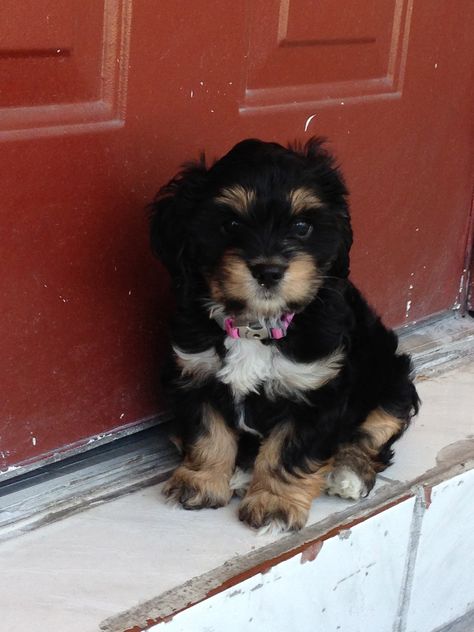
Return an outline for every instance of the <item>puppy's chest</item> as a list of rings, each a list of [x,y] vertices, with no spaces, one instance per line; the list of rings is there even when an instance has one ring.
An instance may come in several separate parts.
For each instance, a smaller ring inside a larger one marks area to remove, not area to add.
[[[241,402],[247,394],[263,392],[271,401],[282,397],[304,401],[306,392],[320,387],[336,376],[340,369],[343,357],[342,351],[339,349],[324,358],[308,363],[297,362],[285,356],[276,345],[265,345],[255,340],[235,339],[228,337],[225,341],[225,355],[221,359],[213,348],[197,354],[186,354],[175,348],[177,362],[181,366],[183,375],[194,381],[202,381],[212,377],[229,386],[236,400]]]
[[[298,365],[284,357],[274,345],[265,345],[257,341],[251,340],[227,338],[225,342],[226,353],[216,377],[222,382],[229,385],[234,395],[239,399],[244,397],[251,392],[257,393],[262,388],[269,399],[273,399],[279,394],[287,393],[296,386],[294,382],[294,374]]]

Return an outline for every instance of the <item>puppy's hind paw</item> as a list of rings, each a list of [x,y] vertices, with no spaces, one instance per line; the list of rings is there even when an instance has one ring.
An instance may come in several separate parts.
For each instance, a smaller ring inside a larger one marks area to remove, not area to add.
[[[339,466],[332,470],[328,476],[326,488],[325,490],[328,495],[336,495],[342,498],[357,500],[368,495],[369,490],[360,476],[353,470],[345,466]]]

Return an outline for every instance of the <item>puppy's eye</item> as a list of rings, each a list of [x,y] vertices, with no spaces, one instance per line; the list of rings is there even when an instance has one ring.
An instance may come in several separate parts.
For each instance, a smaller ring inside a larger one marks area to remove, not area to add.
[[[223,231],[228,234],[232,234],[238,232],[241,226],[241,222],[235,219],[231,219],[224,222],[222,226]]]
[[[295,236],[300,237],[308,237],[312,230],[312,225],[308,222],[303,220],[299,220],[294,222],[292,226],[292,232]]]

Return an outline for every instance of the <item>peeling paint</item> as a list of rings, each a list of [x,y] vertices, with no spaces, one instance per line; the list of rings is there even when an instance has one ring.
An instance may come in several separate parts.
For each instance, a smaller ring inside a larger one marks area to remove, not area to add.
[[[4,474],[14,471],[21,468],[19,467],[21,466],[11,465],[5,470],[1,470],[1,473]]]
[[[423,502],[425,509],[429,508],[432,502],[432,487],[428,486],[424,486],[424,495]]]
[[[408,293],[406,305],[405,310],[405,320],[408,320],[410,311],[412,306],[412,292],[414,288],[414,281],[413,276],[414,278],[415,274],[413,271],[410,275],[411,279],[411,281],[408,288]]]
[[[86,445],[89,445],[107,437],[109,437],[113,435],[113,433],[101,433],[103,434],[99,434],[89,439]]]
[[[323,541],[319,541],[311,545],[305,550],[302,552],[300,561],[302,565],[307,562],[311,562],[315,560],[321,550],[323,546]]]
[[[312,114],[314,115],[309,116],[306,121],[304,128],[305,133],[307,131],[309,126],[312,121],[316,116],[316,114]]]
[[[458,293],[452,308],[454,310],[460,310],[463,306],[463,297],[464,291],[465,281],[468,277],[467,272],[468,272],[466,268],[464,268],[461,275],[459,284]]]

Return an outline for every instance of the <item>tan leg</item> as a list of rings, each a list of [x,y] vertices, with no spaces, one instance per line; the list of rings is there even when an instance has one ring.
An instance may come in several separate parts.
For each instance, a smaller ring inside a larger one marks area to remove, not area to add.
[[[205,403],[202,408],[202,425],[204,433],[193,445],[188,447],[183,464],[179,466],[172,476],[164,486],[163,493],[170,499],[180,503],[185,509],[197,509],[205,507],[218,507],[226,505],[230,500],[232,493],[229,483],[234,470],[237,451],[237,436],[226,424],[222,416],[209,405]]]
[[[312,463],[307,462],[308,472],[301,470],[290,473],[283,468],[281,456],[286,442],[291,438],[292,429],[290,425],[275,429],[263,443],[256,459],[252,480],[249,488],[239,508],[239,518],[254,528],[268,527],[280,530],[298,530],[305,526],[312,500],[319,495],[325,487],[327,474],[330,468],[330,464]]]
[[[374,457],[379,453],[380,449],[394,437],[406,428],[407,422],[396,417],[384,411],[383,409],[378,408],[372,411],[360,427],[363,434],[360,443],[361,447],[369,454]]]
[[[340,447],[334,458],[334,470],[329,474],[326,492],[330,495],[336,495],[350,499],[357,499],[368,495],[375,483],[376,473],[385,469],[386,465],[377,459],[380,450],[395,436],[405,429],[407,423],[380,409],[373,410],[360,427],[361,437],[356,443],[346,444]]]

